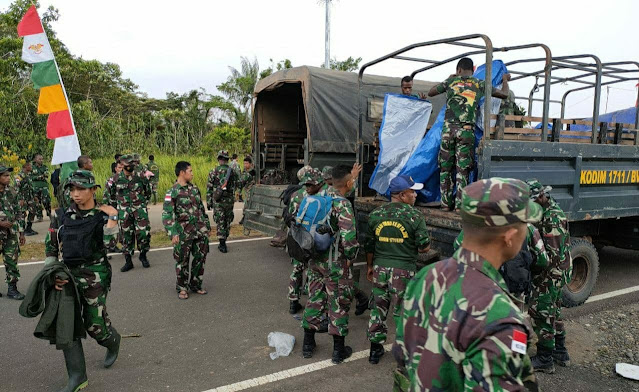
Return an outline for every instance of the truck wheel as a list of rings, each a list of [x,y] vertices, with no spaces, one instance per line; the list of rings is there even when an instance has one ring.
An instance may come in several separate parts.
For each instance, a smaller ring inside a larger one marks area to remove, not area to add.
[[[599,257],[596,248],[591,242],[581,239],[573,239],[571,242],[572,249],[571,251],[573,268],[570,282],[563,288],[562,299],[563,305],[567,307],[573,307],[581,305],[587,300],[595,286],[598,277],[599,269]]]

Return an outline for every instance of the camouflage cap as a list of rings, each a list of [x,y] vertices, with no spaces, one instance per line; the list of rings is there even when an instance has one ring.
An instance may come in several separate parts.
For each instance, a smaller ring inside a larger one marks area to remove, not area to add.
[[[530,189],[530,196],[531,200],[535,200],[541,196],[543,194],[544,194],[548,195],[549,193],[552,189],[552,187],[548,186],[544,186],[536,179],[530,179],[526,181],[526,182]]]
[[[333,167],[331,166],[325,166],[322,170],[322,176],[324,180],[331,180],[332,178],[332,173]]]
[[[139,154],[135,153],[136,154],[132,154],[133,158],[133,161],[131,161],[139,164],[141,161],[141,156]]]
[[[2,165],[0,165],[0,174],[7,172],[13,172],[14,170],[14,168],[13,167],[9,167]]]
[[[230,159],[229,156],[229,152],[226,150],[220,150],[218,153],[217,158],[220,159],[220,158],[227,159],[227,160]]]
[[[299,170],[298,169],[297,176],[298,180],[303,184],[301,181],[307,172],[312,169],[312,167],[308,165],[305,166]]]
[[[65,184],[65,188],[74,185],[86,189],[96,187],[100,187],[100,185],[96,184],[95,178],[92,172],[87,170],[77,170],[71,174],[67,180],[67,183]]]
[[[123,164],[125,166],[127,166],[135,162],[135,158],[133,154],[125,154],[127,155],[123,155],[119,158],[119,162]]]
[[[322,177],[322,172],[317,169],[313,168],[312,168],[306,172],[302,179],[303,184],[306,185],[318,185],[324,182],[323,175]]]
[[[536,223],[542,218],[542,211],[539,205],[530,200],[530,191],[528,185],[521,180],[497,177],[478,181],[469,185],[462,190],[460,214],[463,222],[471,223],[477,226],[493,227],[500,226],[505,226],[517,223]]]

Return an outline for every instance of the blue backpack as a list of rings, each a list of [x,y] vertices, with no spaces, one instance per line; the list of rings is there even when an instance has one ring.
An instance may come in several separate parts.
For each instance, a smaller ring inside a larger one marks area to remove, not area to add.
[[[323,252],[329,249],[332,242],[332,231],[329,220],[333,202],[335,198],[331,196],[325,196],[311,195],[305,197],[300,205],[298,213],[296,217],[296,223],[301,226],[310,233],[314,241],[314,249],[319,252]]]

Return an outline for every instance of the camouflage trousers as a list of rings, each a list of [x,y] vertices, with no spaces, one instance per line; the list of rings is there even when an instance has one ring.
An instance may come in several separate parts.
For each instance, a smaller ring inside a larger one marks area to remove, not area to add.
[[[461,203],[461,191],[469,182],[471,172],[474,166],[474,148],[475,138],[472,126],[445,122],[442,132],[439,156],[441,203],[443,207],[451,208],[459,208]],[[457,191],[457,197],[453,201],[453,190],[455,184]],[[453,173],[456,172],[456,180],[453,185]]]
[[[122,238],[123,252],[124,255],[133,255],[135,250],[136,239],[139,252],[143,252],[148,251],[150,247],[150,223],[146,207],[139,207],[141,208],[120,210],[119,215],[120,225]]]
[[[25,221],[33,223],[38,213],[38,206],[35,200],[29,200],[24,207],[25,211]],[[40,213],[41,215],[41,210]]]
[[[353,278],[351,269],[345,260],[339,260],[330,264],[326,261],[313,261],[309,263],[308,277],[309,281],[309,297],[303,314],[302,327],[306,329],[319,330],[322,317],[324,313],[324,309],[328,308],[329,323],[329,334],[339,336],[348,336],[348,330],[349,312],[353,296]]]
[[[18,282],[20,277],[18,266],[18,257],[20,253],[19,244],[19,240],[17,234],[13,232],[7,235],[3,233],[0,239],[0,249],[2,253],[5,267],[6,277],[6,282],[10,284]]]
[[[382,344],[386,342],[388,328],[386,321],[390,306],[392,305],[393,313],[393,317],[397,326],[400,321],[400,314],[402,306],[404,294],[408,283],[414,276],[416,272],[398,268],[384,267],[375,265],[373,271],[373,287],[372,291],[373,299],[373,306],[370,313],[370,317],[368,329],[368,338],[373,343],[378,343]]]
[[[230,231],[230,226],[234,219],[233,204],[228,205],[226,204],[215,204],[214,209],[213,217],[217,227],[217,236],[219,240],[224,240],[228,238]]]
[[[177,278],[176,285],[177,292],[184,290],[186,292],[189,288],[194,291],[201,290],[204,272],[204,266],[209,248],[208,238],[203,235],[193,239],[180,239],[179,243],[173,246],[173,256],[176,262],[176,274]]]
[[[107,313],[106,302],[108,291],[110,286],[112,273],[111,268],[109,263],[102,260],[92,264],[83,264],[79,266],[70,268],[70,270],[76,282],[82,305],[82,313],[85,329],[90,336],[99,342],[111,337],[111,322]]]
[[[529,306],[529,314],[532,320],[533,328],[538,338],[538,346],[544,347],[550,349],[555,349],[555,336],[565,336],[565,331],[564,324],[561,317],[561,293],[565,283],[565,272],[557,268],[553,268],[533,278],[533,286]]]
[[[301,294],[303,283],[303,277],[304,269],[306,268],[303,262],[291,258],[291,261],[293,268],[289,278],[288,297],[289,301],[299,301]]]
[[[44,187],[42,188],[34,188],[34,196],[38,201],[35,208],[38,219],[42,219],[43,215],[42,209],[49,211],[51,210],[51,200],[48,187]]]

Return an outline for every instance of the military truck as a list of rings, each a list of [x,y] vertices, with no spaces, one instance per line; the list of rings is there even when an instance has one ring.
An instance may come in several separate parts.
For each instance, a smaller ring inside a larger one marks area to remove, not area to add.
[[[639,249],[639,114],[633,123],[607,123],[598,121],[601,86],[639,79],[639,63],[633,61],[605,63],[593,55],[553,56],[549,47],[543,44],[530,44],[495,48],[488,36],[476,34],[410,45],[363,65],[357,76],[357,135],[354,140],[350,127],[348,135],[340,134],[337,117],[342,117],[340,110],[330,113],[330,123],[309,136],[322,141],[335,136],[341,144],[352,146],[352,141],[357,140],[354,159],[350,150],[339,157],[331,155],[329,160],[313,160],[312,144],[302,149],[310,154],[299,159],[298,164],[307,163],[317,167],[356,160],[364,165],[358,196],[354,201],[359,235],[366,233],[367,214],[386,200],[366,187],[380,152],[375,137],[378,131],[371,113],[380,111],[374,105],[376,87],[382,77],[368,75],[369,68],[392,59],[423,64],[411,74],[417,79],[424,72],[446,64],[450,69],[458,59],[470,56],[485,56],[486,75],[490,75],[494,52],[506,57],[521,51],[540,51],[543,56],[520,58],[505,63],[513,77],[511,81],[527,78],[536,80],[528,97],[520,97],[529,101],[528,116],[503,116],[491,111],[491,83],[486,83],[483,123],[484,135],[477,149],[478,178],[507,177],[523,179],[536,178],[543,184],[553,186],[552,195],[565,212],[570,222],[573,264],[572,281],[565,289],[563,299],[566,306],[576,306],[585,302],[595,286],[599,269],[598,250],[607,245],[628,249]],[[423,212],[432,236],[436,260],[452,254],[452,244],[461,229],[460,217],[455,212],[444,212],[423,202],[418,208]],[[257,186],[256,201],[248,208],[261,217],[262,231],[273,232],[270,228],[278,226],[281,207],[277,198],[281,190]],[[583,89],[594,89],[592,120],[564,119],[566,101],[570,94]],[[463,48],[463,52],[442,60],[432,60],[414,55],[415,50],[426,49],[437,45]],[[579,85],[563,93],[562,101],[549,99],[551,87],[569,83]],[[556,119],[549,116],[550,103],[561,104],[561,116]],[[444,104],[434,100],[430,126]],[[541,103],[541,117],[530,116],[534,103]],[[255,131],[254,147],[261,152],[263,140]],[[353,124],[352,107],[348,108],[343,124]],[[556,76],[551,73],[558,70],[574,72],[574,76]],[[523,127],[527,123],[540,123],[539,128]],[[425,83],[421,91],[427,91],[433,83]],[[516,122],[514,127],[506,127],[507,122]],[[537,92],[544,93],[541,98],[534,97]],[[345,91],[347,85],[334,87]]]

